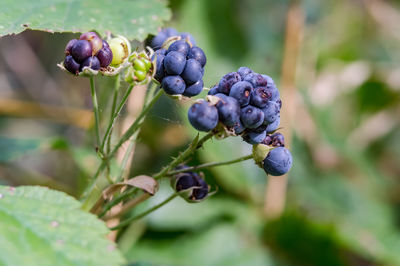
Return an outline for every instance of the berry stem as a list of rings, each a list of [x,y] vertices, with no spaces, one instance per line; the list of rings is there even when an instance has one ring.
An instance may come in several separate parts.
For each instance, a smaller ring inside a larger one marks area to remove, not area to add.
[[[104,157],[96,172],[93,177],[91,183],[87,187],[83,194],[82,198],[84,198],[84,200],[81,208],[84,210],[90,210],[93,205],[94,205],[101,194],[102,190],[108,185],[99,177],[111,158],[112,158],[121,146],[125,141],[129,140],[132,135],[139,129],[145,117],[155,103],[161,96],[163,94],[163,90],[159,90],[156,94],[141,112],[134,122],[125,133],[120,140],[108,155]]]
[[[208,140],[215,135],[211,132],[199,139],[196,137],[191,143],[186,150],[177,157],[168,165],[162,168],[162,170],[154,175],[153,176],[154,179],[159,179],[167,175],[167,173],[185,160],[189,156],[193,153],[199,148]],[[136,188],[132,188],[121,194],[117,196],[112,200],[106,204],[103,211],[100,215],[100,217],[104,216],[106,212],[114,206],[135,194],[138,190]]]
[[[112,113],[112,117],[108,126],[105,134],[101,143],[100,150],[104,152],[104,147],[107,141],[110,141],[111,133],[114,126],[116,120],[123,108],[131,92],[134,87],[133,85],[130,85],[126,91],[118,107],[115,112]]]
[[[111,111],[110,114],[110,120],[109,124],[113,123],[114,116],[116,108],[117,102],[120,86],[120,74],[117,74],[116,77],[115,81],[113,98]],[[111,149],[111,143],[110,141],[112,133],[112,129],[106,141],[107,143],[107,152],[105,153],[109,153]],[[103,140],[104,142],[104,139]]]
[[[121,223],[114,227],[110,228],[110,230],[116,230],[124,227],[134,221],[144,217],[145,216],[156,210],[165,205],[177,196],[178,196],[178,193],[175,193],[171,195],[166,199],[165,200],[140,214],[127,219],[121,222]]]
[[[179,156],[174,159],[170,164],[164,167],[161,171],[154,175],[153,176],[154,179],[159,179],[165,176],[166,176],[169,171],[177,166],[181,163],[189,156],[195,152],[198,149],[208,140],[214,136],[214,132],[209,132],[208,134],[203,137],[199,140],[197,136],[185,151],[179,154]]]
[[[170,176],[173,175],[185,172],[194,171],[209,168],[219,166],[228,165],[233,164],[251,159],[253,159],[253,155],[251,154],[232,160],[231,160],[220,162],[214,162],[202,164],[197,166],[189,167],[182,169],[169,172],[166,175]]]
[[[131,137],[140,127],[145,117],[150,110],[158,99],[160,98],[163,93],[163,90],[159,90],[155,96],[152,99],[145,107],[133,123],[123,135],[119,141],[115,146],[110,153],[108,157],[113,157],[117,151],[122,145],[124,143],[131,138]]]
[[[93,76],[90,76],[91,98],[92,97],[93,110],[95,118],[95,129],[97,145],[98,147],[100,144],[100,129],[99,131],[100,124],[99,111],[97,97],[95,88],[95,84]],[[102,149],[100,149],[101,154],[102,153]]]

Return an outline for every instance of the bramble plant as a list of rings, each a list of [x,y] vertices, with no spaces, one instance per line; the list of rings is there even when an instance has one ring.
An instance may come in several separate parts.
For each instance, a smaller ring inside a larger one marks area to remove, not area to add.
[[[73,208],[80,206],[83,211],[90,212],[105,220],[116,217],[122,219],[108,229],[118,230],[160,208],[178,196],[190,203],[202,202],[217,191],[208,184],[201,170],[213,167],[238,163],[251,159],[269,175],[279,176],[288,172],[292,164],[292,157],[285,145],[284,136],[278,132],[282,103],[279,92],[272,78],[266,75],[256,73],[248,67],[241,67],[236,71],[224,75],[217,84],[209,89],[204,87],[203,76],[207,59],[206,55],[190,33],[180,33],[171,27],[159,31],[157,35],[146,41],[150,46],[142,50],[138,49],[132,52],[129,36],[115,35],[109,32],[105,37],[94,31],[82,33],[78,39],[72,39],[66,44],[64,61],[57,66],[71,75],[87,77],[90,84],[93,110],[96,145],[95,149],[99,160],[98,167],[81,197],[81,204],[70,198],[65,198],[65,202],[72,202]],[[135,142],[144,120],[163,93],[176,100],[187,99],[200,94],[203,90],[207,90],[208,94],[205,99],[194,100],[188,111],[188,120],[195,129],[204,133],[198,133],[185,150],[181,152],[158,172],[150,176],[140,176],[125,178],[124,173]],[[212,139],[220,139],[235,136],[241,136],[243,140],[253,146],[253,153],[236,159],[191,166],[185,165],[202,145]],[[125,132],[114,141],[114,127],[129,97],[135,94],[135,86],[147,86],[145,102],[141,111]],[[110,116],[106,122],[100,120],[95,80],[99,74],[116,80]],[[10,204],[14,201],[24,201],[20,197],[27,199],[46,198],[50,200],[60,197],[57,192],[34,188],[36,194],[29,193],[29,187],[13,188],[0,187],[0,204]],[[125,214],[147,199],[157,193],[160,179],[169,179],[174,192],[162,202],[135,216],[126,217]],[[111,164],[121,146],[128,142],[130,146],[126,150],[120,165]],[[58,228],[57,211],[52,212],[54,206],[48,206],[53,228]],[[95,219],[93,233],[103,234],[108,231]],[[113,262],[93,260],[89,263],[113,265],[122,259],[117,257]],[[22,227],[26,226],[41,230],[34,220],[23,222]],[[120,96],[121,80],[126,80],[128,86]],[[95,218],[86,213],[77,211],[83,217]],[[23,214],[17,214],[17,219],[27,219]],[[88,237],[88,242],[96,242],[95,238]],[[69,239],[65,237],[60,243],[65,243]],[[104,250],[104,245],[98,249]]]
[[[146,115],[164,92],[176,99],[198,95],[203,89],[203,77],[206,57],[202,49],[192,44],[196,42],[190,34],[180,35],[175,29],[169,28],[160,31],[150,43],[156,51],[149,47],[145,50],[130,54],[130,44],[122,35],[104,42],[93,32],[83,33],[79,40],[72,40],[67,44],[66,51],[67,57],[71,54],[77,62],[84,62],[78,68],[81,72],[67,69],[68,61],[64,61],[65,68],[74,74],[82,73],[89,76],[92,94],[95,122],[97,145],[96,149],[101,163],[82,197],[83,209],[104,216],[117,204],[128,204],[129,209],[122,207],[124,212],[136,206],[128,203],[136,198],[139,187],[132,185],[126,189],[123,185],[107,193],[107,198],[103,198],[104,193],[121,182],[128,186],[131,179],[122,181],[121,176],[114,178],[108,177],[111,167],[110,162],[120,147],[129,140],[133,142]],[[156,184],[159,179],[170,178],[175,193],[163,202],[138,217],[131,217],[110,229],[119,229],[166,204],[176,196],[180,196],[190,202],[199,202],[212,194],[201,172],[199,174],[192,172],[211,167],[236,163],[246,160],[252,159],[270,175],[280,176],[288,172],[292,164],[292,157],[289,150],[285,148],[283,135],[275,132],[278,128],[280,120],[281,101],[277,87],[270,76],[256,73],[247,67],[240,67],[237,72],[229,73],[222,77],[218,84],[208,91],[207,100],[199,99],[188,109],[188,120],[194,128],[208,133],[202,137],[197,135],[187,149],[179,154],[176,158],[154,175],[146,178],[144,182]],[[253,151],[256,155],[248,155],[231,161],[201,165],[191,167],[179,165],[188,160],[196,150],[202,147],[205,142],[213,138],[223,138],[240,135],[248,143],[254,146]],[[99,74],[109,74],[110,72],[117,76],[116,86],[119,86],[119,77],[123,76],[130,85],[120,103],[114,106],[108,126],[102,138],[99,119],[94,77]],[[110,141],[113,127],[126,101],[136,85],[148,85],[147,101],[138,117],[112,148]],[[112,60],[111,65],[84,64],[92,58],[96,58],[104,48],[109,55],[110,47]],[[87,36],[93,39],[98,47],[94,48],[93,42]],[[152,88],[153,83],[159,84],[156,89]],[[124,156],[129,156],[129,148]],[[107,178],[109,182],[104,182],[103,178]],[[157,192],[155,188],[152,194]]]

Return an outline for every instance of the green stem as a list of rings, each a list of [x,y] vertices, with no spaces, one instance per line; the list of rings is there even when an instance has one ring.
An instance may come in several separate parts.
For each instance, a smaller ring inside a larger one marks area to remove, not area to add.
[[[118,96],[119,91],[120,87],[120,75],[119,73],[116,77],[114,88],[114,90],[112,106],[110,114],[110,120],[109,124],[113,123],[114,116],[116,108]],[[107,152],[105,153],[109,153],[111,149],[111,143],[110,141],[112,133],[112,128],[109,136],[106,141],[107,143]]]
[[[215,134],[211,132],[199,139],[198,141],[198,137],[195,138],[184,152],[183,152],[170,163],[166,166],[162,168],[162,170],[154,175],[153,176],[154,179],[159,179],[167,175],[170,170],[174,168],[185,160],[199,148],[208,140]],[[100,217],[104,216],[106,212],[119,203],[130,197],[136,193],[137,189],[133,188],[128,190],[124,193],[117,196],[112,200],[106,204],[103,211],[100,215]]]
[[[82,210],[89,210],[97,200],[100,195],[102,191],[107,185],[103,180],[99,180],[100,173],[103,171],[108,162],[115,154],[124,142],[128,140],[140,127],[145,117],[150,110],[163,93],[163,90],[159,90],[157,93],[145,108],[141,112],[134,122],[125,133],[120,140],[108,155],[103,160],[99,166],[91,182],[87,187],[83,195],[84,200],[82,206]]]
[[[192,142],[186,150],[179,154],[179,156],[174,159],[170,164],[164,167],[161,171],[154,175],[153,176],[154,179],[159,179],[165,176],[169,171],[177,166],[185,160],[186,160],[186,158],[192,154],[199,148],[208,140],[214,136],[214,132],[209,132],[209,133],[196,142],[197,138]]]
[[[91,98],[92,97],[93,110],[95,118],[95,131],[96,135],[97,145],[98,147],[100,144],[100,132],[99,128],[100,126],[99,111],[97,97],[95,88],[95,84],[93,76],[90,76]],[[100,151],[102,151],[101,149]]]
[[[113,113],[112,117],[108,126],[105,134],[101,143],[100,150],[103,151],[104,151],[104,147],[106,142],[109,138],[111,134],[112,128],[114,127],[115,123],[116,120],[123,108],[131,92],[134,87],[133,85],[130,85],[126,91],[116,111],[114,112]]]
[[[110,230],[116,230],[121,228],[129,224],[133,221],[137,220],[147,215],[163,206],[169,202],[177,196],[178,196],[178,193],[175,193],[171,195],[166,199],[160,203],[156,205],[144,212],[136,216],[134,216],[123,221],[121,223],[114,227],[110,228]]]
[[[152,99],[149,103],[142,111],[139,115],[134,122],[123,135],[119,141],[110,153],[108,157],[113,157],[117,151],[122,145],[124,143],[128,140],[129,140],[132,135],[137,131],[141,124],[144,118],[153,106],[158,99],[160,98],[163,93],[163,89],[160,89],[157,93]]]
[[[169,172],[166,174],[169,176],[185,172],[194,171],[208,168],[213,167],[226,165],[233,164],[251,159],[253,159],[253,155],[251,154],[236,159],[227,161],[219,162],[206,163],[201,165],[190,167],[189,167],[182,169]]]

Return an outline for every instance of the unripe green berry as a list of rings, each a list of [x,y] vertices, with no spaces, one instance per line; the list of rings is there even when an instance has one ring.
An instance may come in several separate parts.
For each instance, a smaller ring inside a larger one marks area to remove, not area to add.
[[[132,83],[134,81],[133,76],[134,71],[132,67],[128,68],[128,69],[125,75],[125,81],[128,83]]]
[[[117,66],[124,62],[124,61],[129,55],[131,51],[130,44],[128,40],[122,36],[117,37],[112,39],[108,42],[111,50],[113,54],[113,58],[111,64],[113,66]]]
[[[146,68],[146,72],[150,70],[148,69],[150,69],[152,65],[151,61],[145,58],[142,58],[142,60],[144,63]]]
[[[134,71],[134,75],[136,78],[136,80],[140,82],[141,81],[143,81],[146,77],[147,73],[143,71],[137,70]]]
[[[133,65],[134,69],[140,71],[147,72],[146,70],[146,66],[142,59],[140,59],[136,58],[135,60],[134,58]]]

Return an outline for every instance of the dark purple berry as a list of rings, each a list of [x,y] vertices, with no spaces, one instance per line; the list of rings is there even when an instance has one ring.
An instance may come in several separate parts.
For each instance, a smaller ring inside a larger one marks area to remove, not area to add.
[[[194,59],[198,61],[201,65],[203,67],[205,66],[206,62],[206,56],[203,50],[200,48],[196,46],[195,46],[190,49],[190,50],[187,57],[189,58],[187,59]]]
[[[241,77],[242,80],[244,80],[244,78],[249,74],[254,72],[249,68],[247,67],[240,67],[237,72],[238,72]]]
[[[250,105],[247,106],[241,109],[241,112],[240,119],[243,124],[246,128],[251,128],[253,129],[258,127],[263,123],[264,119],[264,114],[261,109],[255,107]]]
[[[213,129],[217,126],[218,122],[218,111],[216,107],[212,105],[208,102],[204,100],[199,100],[190,107],[188,111],[188,115],[189,121],[194,128],[198,130],[207,132]]]
[[[284,137],[281,133],[275,133],[270,136],[271,140],[271,143],[268,145],[272,145],[274,147],[283,147],[285,146],[285,142]]]
[[[200,64],[197,60],[193,59],[190,59],[186,61],[185,67],[182,73],[181,72],[181,77],[184,79],[187,84],[192,84],[196,82],[202,78],[202,74],[201,70],[202,68]]]
[[[289,150],[283,147],[278,147],[271,150],[266,157],[263,162],[263,167],[266,173],[275,176],[280,176],[288,172],[290,169],[292,165],[292,156]]]
[[[110,48],[108,42],[104,40],[102,40],[103,46],[103,48],[108,47],[106,48]]]
[[[266,86],[268,82],[267,83],[267,79],[260,74],[256,73],[249,73],[244,79],[244,80],[249,82],[253,85],[254,89],[255,87]]]
[[[235,98],[224,95],[226,94],[219,93],[214,96],[221,98],[220,99],[217,103],[216,106],[218,110],[219,120],[225,125],[229,127],[233,126],[240,121],[240,106],[238,102]]]
[[[272,123],[267,125],[267,130],[266,128],[267,133],[270,133],[276,130],[276,128],[277,130],[280,124],[280,116],[278,116],[276,120]]]
[[[205,180],[200,177],[197,174],[195,177],[197,180],[197,186],[201,187],[193,190],[192,197],[193,200],[200,200],[206,197],[209,191],[209,189],[208,185],[205,181]]]
[[[268,101],[265,107],[261,109],[263,111],[264,115],[264,124],[270,124],[272,123],[279,117],[280,113],[280,108],[278,102]]]
[[[113,57],[113,55],[111,49],[108,47],[103,47],[96,55],[100,62],[100,66],[102,67],[106,67],[109,66],[112,61]]]
[[[177,177],[177,181],[176,186],[175,188],[177,192],[188,189],[192,187],[196,187],[198,182],[197,181],[197,180],[191,171],[186,173],[183,173],[178,175]]]
[[[186,87],[185,91],[184,91],[183,95],[189,97],[195,96],[201,93],[204,87],[203,80],[201,79],[199,80],[193,84]]]
[[[250,104],[259,108],[263,108],[267,105],[268,101],[271,97],[271,92],[266,88],[268,87],[256,87],[251,93],[251,95]]]
[[[186,63],[186,58],[182,53],[175,51],[170,51],[172,52],[167,53],[164,59],[164,68],[166,72],[170,75],[180,75],[183,71],[185,67]]]
[[[182,94],[185,90],[186,86],[184,80],[178,75],[174,75],[172,76],[167,76],[162,79],[162,83],[161,85],[164,90],[167,94],[173,95]]]
[[[266,132],[264,131],[260,132],[246,131],[242,136],[243,140],[248,143],[253,145],[261,143],[265,138],[266,136]]]
[[[85,60],[82,63],[80,67],[80,71],[82,71],[84,67],[88,67],[92,69],[93,70],[99,70],[100,68],[100,63],[99,59],[95,56],[91,57],[89,57]]]
[[[185,32],[183,33],[178,34],[185,40],[190,42],[192,46],[195,46],[196,44],[196,42],[194,38],[190,33]]]
[[[188,43],[184,40],[178,40],[171,44],[168,49],[167,52],[168,53],[173,52],[171,51],[179,52],[184,55],[185,59],[190,49],[190,47]]]
[[[103,45],[103,40],[94,32],[88,32],[81,34],[81,35],[79,39],[82,40],[87,40],[91,44],[92,50],[92,55],[95,55],[102,49]]]
[[[156,51],[152,58],[153,61],[155,56],[156,58],[156,72],[154,76],[154,77],[157,81],[162,82],[162,80],[165,74],[164,71],[164,64],[165,52],[167,52],[163,49],[160,49]]]
[[[249,104],[252,90],[253,90],[252,84],[246,81],[239,81],[232,86],[229,93],[229,96],[234,98],[239,102],[240,106],[244,107],[245,106]]]
[[[166,33],[164,31],[160,31],[151,41],[150,46],[155,50],[160,49],[165,41],[168,37]]]
[[[208,95],[214,95],[218,93],[219,93],[218,90],[218,86],[217,85],[213,87],[209,90]]]
[[[64,67],[70,72],[74,74],[78,74],[79,73],[80,65],[81,64],[77,63],[71,55],[67,55],[65,58],[64,63]]]
[[[91,56],[92,56],[92,48],[90,43],[86,40],[78,40],[72,47],[71,49],[71,53],[75,60],[80,63],[84,61],[87,58]]]
[[[64,51],[65,55],[70,55],[71,53],[72,46],[78,41],[77,39],[73,39],[69,41],[66,46]]]
[[[243,125],[240,119],[239,119],[235,124],[233,127],[234,130],[236,135],[238,135],[245,131],[246,128]]]
[[[230,90],[233,85],[238,82],[242,80],[241,79],[240,75],[236,72],[232,72],[223,76],[220,81],[218,87],[218,92],[223,93],[227,95],[229,95]]]

